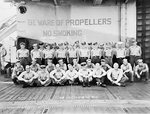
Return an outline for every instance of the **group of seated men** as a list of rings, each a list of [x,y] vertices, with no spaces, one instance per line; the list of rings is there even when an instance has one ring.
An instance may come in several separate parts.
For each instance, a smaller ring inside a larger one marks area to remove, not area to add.
[[[149,77],[149,69],[147,64],[143,63],[143,59],[138,59],[138,63],[134,70],[133,70],[131,65],[128,61],[127,59],[123,59],[123,64],[119,67],[119,63],[115,63],[114,62],[113,67],[109,66],[105,60],[106,59],[101,59],[101,62],[95,64],[91,62],[91,59],[87,59],[86,62],[84,62],[80,64],[77,62],[77,59],[73,59],[73,64],[68,64],[66,65],[63,60],[64,59],[60,59],[56,65],[53,64],[51,59],[47,59],[47,66],[45,65],[39,65],[36,60],[33,60],[31,65],[26,65],[25,69],[25,71],[23,66],[21,65],[20,61],[17,61],[14,68],[13,67],[12,78],[13,82],[17,85],[22,85],[23,88],[31,86],[35,86],[39,87],[41,86],[62,85],[72,85],[76,84],[77,85],[82,84],[83,87],[88,86],[90,88],[91,84],[95,84],[99,86],[104,87],[108,84],[124,87],[126,86],[126,82],[128,81],[133,82],[135,78],[140,79],[146,81],[148,81]]]

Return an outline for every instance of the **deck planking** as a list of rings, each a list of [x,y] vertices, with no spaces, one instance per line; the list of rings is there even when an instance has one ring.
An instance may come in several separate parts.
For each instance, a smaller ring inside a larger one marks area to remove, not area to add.
[[[72,113],[77,114],[108,114],[112,113],[119,114],[137,114],[135,113],[142,114],[149,114],[150,112],[150,84],[140,83],[133,83],[126,87],[108,86],[107,88],[97,87],[98,86],[87,87],[83,88],[82,86],[59,86],[41,87],[21,88],[20,86],[16,86],[10,83],[0,83],[1,88],[0,89],[0,114],[19,114],[17,113],[26,114],[51,114],[49,113],[56,114],[68,114]]]

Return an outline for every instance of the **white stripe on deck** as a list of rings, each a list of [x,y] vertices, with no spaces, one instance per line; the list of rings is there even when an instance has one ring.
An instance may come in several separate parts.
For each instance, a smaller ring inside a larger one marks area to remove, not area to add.
[[[47,100],[45,101],[23,101],[7,102],[0,102],[0,109],[9,108],[28,108],[45,107],[45,106],[52,107],[86,107],[84,106],[89,107],[150,107],[150,100]]]

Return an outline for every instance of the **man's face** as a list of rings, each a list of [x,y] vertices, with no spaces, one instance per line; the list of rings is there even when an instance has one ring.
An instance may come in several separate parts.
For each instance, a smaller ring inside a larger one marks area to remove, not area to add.
[[[21,49],[25,49],[25,45],[20,45]]]
[[[17,64],[16,62],[16,66],[19,67],[22,65],[18,62]]]
[[[91,65],[91,61],[87,61],[87,65]]]
[[[50,48],[49,44],[46,48],[46,49],[50,49]]]
[[[30,67],[28,65],[26,68],[27,73],[28,72],[30,72]]]
[[[63,65],[63,61],[62,60],[58,62],[60,63],[58,64]]]
[[[128,62],[125,58],[123,61],[124,66],[125,64],[126,66]]]
[[[101,65],[105,65],[106,63],[105,62],[101,62]]]
[[[48,61],[48,65],[52,65],[52,63],[49,59]]]
[[[77,64],[77,60],[73,60],[73,64]]]
[[[86,70],[86,66],[82,66],[82,69],[85,70]]]
[[[60,67],[57,63],[56,68],[56,70],[59,71],[60,69]]]
[[[138,65],[141,66],[143,65],[143,62],[138,62]]]
[[[41,68],[41,71],[44,72],[45,72],[45,68]]]
[[[38,49],[38,46],[33,46],[34,49]]]
[[[44,48],[44,45],[39,45],[40,48]]]
[[[73,69],[74,68],[70,65],[68,65],[69,70],[72,71]]]
[[[135,42],[134,41],[133,46],[136,46],[138,44]]]
[[[36,60],[34,60],[33,62],[32,60],[32,65],[35,65],[36,64]]]
[[[101,66],[100,65],[99,63],[95,63],[97,64],[95,65],[97,69]]]
[[[113,66],[116,71],[119,67],[120,66],[116,63],[115,62]]]

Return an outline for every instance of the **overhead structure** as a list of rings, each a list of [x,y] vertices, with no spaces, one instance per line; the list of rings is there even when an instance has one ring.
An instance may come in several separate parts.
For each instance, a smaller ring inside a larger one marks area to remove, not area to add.
[[[59,5],[58,4],[57,0],[53,0],[55,5]]]
[[[96,5],[101,5],[104,0],[93,0],[93,4]]]

